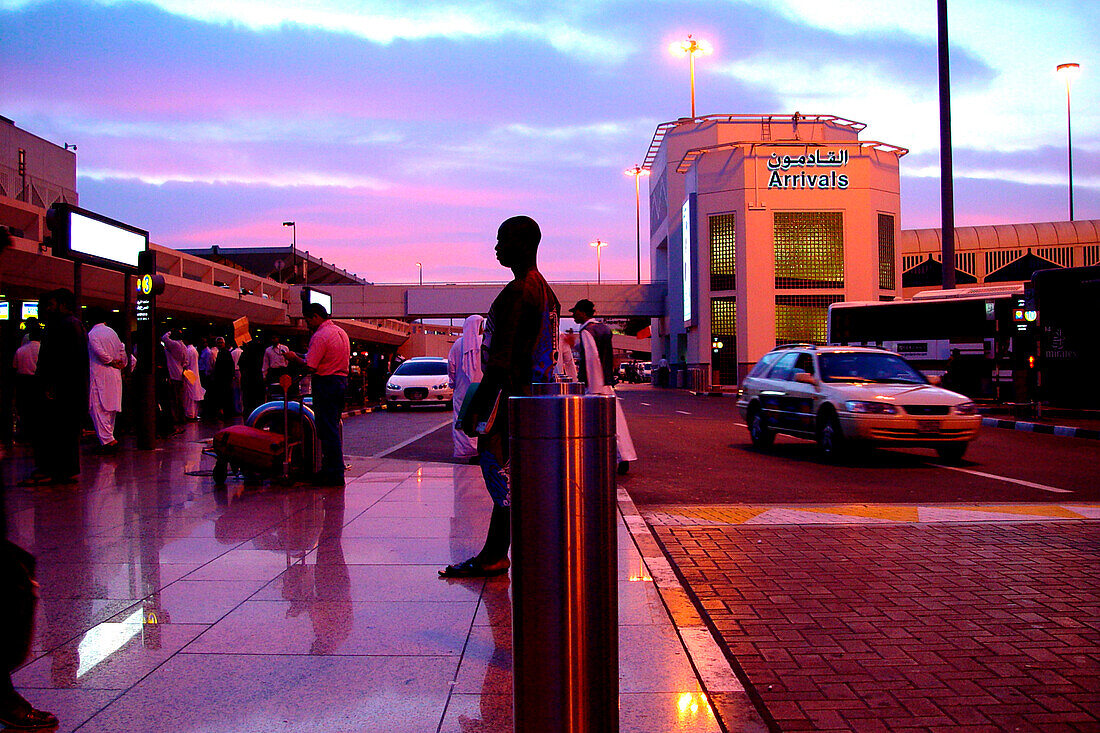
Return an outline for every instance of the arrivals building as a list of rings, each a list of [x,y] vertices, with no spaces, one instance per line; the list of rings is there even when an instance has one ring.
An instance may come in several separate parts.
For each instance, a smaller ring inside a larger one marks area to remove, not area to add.
[[[899,161],[908,151],[898,146],[858,137],[866,125],[832,115],[714,115],[665,123],[657,128],[642,168],[650,170],[650,247],[652,280],[668,282],[665,314],[653,323],[653,357],[684,367],[696,384],[736,384],[759,357],[778,344],[793,342],[824,342],[828,304],[844,300],[890,300],[900,295],[898,242],[900,221]]]

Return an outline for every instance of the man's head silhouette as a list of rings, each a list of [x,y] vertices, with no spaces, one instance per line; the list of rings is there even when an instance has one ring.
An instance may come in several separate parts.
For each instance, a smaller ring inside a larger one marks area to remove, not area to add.
[[[528,216],[517,216],[508,219],[499,226],[497,243],[495,249],[498,261],[505,267],[522,271],[529,269],[535,265],[537,249],[541,239],[541,232],[537,223]]]

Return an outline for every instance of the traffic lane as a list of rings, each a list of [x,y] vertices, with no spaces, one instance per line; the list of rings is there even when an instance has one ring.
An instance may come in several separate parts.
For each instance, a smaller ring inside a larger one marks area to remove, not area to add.
[[[801,503],[1038,502],[1094,501],[1100,498],[1096,479],[1098,464],[1097,445],[1092,441],[985,428],[958,470],[940,467],[934,451],[923,449],[883,449],[858,453],[841,466],[820,463],[814,443],[780,436],[768,452],[753,449],[732,397],[694,396],[678,390],[628,388],[619,391],[640,458],[623,482],[637,503]],[[1050,491],[1002,479],[1024,481],[1070,493]],[[1003,477],[989,479],[978,472]]]
[[[405,410],[375,410],[369,413],[345,418],[343,422],[343,449],[346,456],[372,457],[393,449],[430,431],[441,429],[444,424],[450,424],[453,414],[451,409],[442,409],[433,405]]]

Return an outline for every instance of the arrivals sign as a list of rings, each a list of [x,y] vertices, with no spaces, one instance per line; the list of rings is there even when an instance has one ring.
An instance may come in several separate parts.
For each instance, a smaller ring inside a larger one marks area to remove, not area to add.
[[[816,189],[820,190],[845,189],[849,188],[849,176],[836,169],[845,169],[849,161],[849,154],[847,150],[831,151],[814,151],[804,155],[794,156],[772,153],[765,164],[770,172],[768,189],[790,190],[795,189]]]

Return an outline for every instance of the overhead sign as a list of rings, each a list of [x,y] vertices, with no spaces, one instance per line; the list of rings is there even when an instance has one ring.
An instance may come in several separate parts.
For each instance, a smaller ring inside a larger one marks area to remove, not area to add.
[[[148,232],[71,205],[58,203],[52,206],[47,217],[47,223],[53,235],[53,252],[55,256],[65,257],[105,268],[130,272],[137,272],[139,255],[148,249]]]
[[[834,169],[847,167],[849,160],[849,154],[847,150],[842,149],[838,151],[813,151],[808,154],[796,156],[771,154],[766,163],[766,167],[770,172],[768,189],[817,189],[822,190],[839,189],[843,190],[849,188],[849,176]],[[817,170],[822,168],[831,168],[835,170]]]

